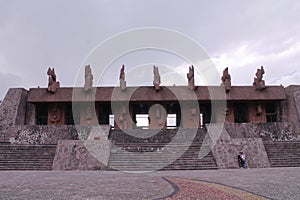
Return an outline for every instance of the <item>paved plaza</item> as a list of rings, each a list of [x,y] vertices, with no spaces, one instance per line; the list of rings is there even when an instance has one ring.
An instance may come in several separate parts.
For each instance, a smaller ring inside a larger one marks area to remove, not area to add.
[[[188,171],[184,170],[178,171],[141,172],[132,173],[112,171],[0,171],[0,199],[58,199],[300,199],[300,168],[263,168],[259,169],[237,169],[215,170]]]

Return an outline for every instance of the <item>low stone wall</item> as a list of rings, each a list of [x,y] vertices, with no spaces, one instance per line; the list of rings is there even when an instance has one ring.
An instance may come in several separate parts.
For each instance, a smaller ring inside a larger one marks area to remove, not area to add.
[[[237,157],[238,153],[242,151],[246,154],[246,158],[248,167],[253,168],[257,168],[270,167],[270,165],[266,151],[263,142],[261,138],[238,138],[240,139],[231,138],[225,128],[223,128],[221,133],[220,133],[219,137],[215,137],[211,132],[210,138],[216,138],[212,141],[210,141],[210,145],[212,150],[213,155],[215,158],[219,169],[238,168],[238,162]],[[221,130],[222,127],[217,125],[213,125],[209,128],[215,129],[214,128]]]
[[[76,140],[59,140],[58,143],[56,154],[54,160],[52,169],[57,171],[72,170],[105,170],[107,167],[107,163],[103,163],[96,159],[90,152],[86,147],[82,141]],[[107,150],[106,152],[108,151],[109,152],[111,150]]]
[[[266,140],[273,141],[300,141],[300,122],[291,123],[287,122],[277,122],[273,123],[242,123],[238,124],[230,123],[225,123],[224,126],[229,135],[233,138],[262,138],[265,142]]]
[[[58,142],[57,149],[53,164],[53,170],[106,170],[108,165],[110,154],[111,145],[108,139],[109,130],[109,126],[103,127],[94,127],[90,130],[90,134],[86,140],[59,140]]]
[[[0,143],[25,144],[57,144],[58,140],[85,140],[91,137],[95,137],[95,139],[100,138],[100,136],[94,135],[95,130],[102,132],[109,132],[110,126],[108,125],[94,126],[96,127],[90,126],[84,126],[62,125],[51,126],[43,125],[16,125],[14,126],[0,125]]]
[[[76,139],[77,137],[77,131],[75,127],[76,126],[46,126],[30,125],[26,126],[22,125],[9,126],[5,125],[1,125],[0,128],[0,142],[4,143],[21,144],[57,144],[58,139],[59,140],[69,140]]]

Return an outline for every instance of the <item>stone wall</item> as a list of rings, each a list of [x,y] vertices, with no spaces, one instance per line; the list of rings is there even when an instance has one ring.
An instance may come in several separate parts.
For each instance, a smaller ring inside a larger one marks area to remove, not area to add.
[[[262,138],[263,140],[276,141],[300,141],[300,122],[295,123],[283,122],[276,122],[274,123],[242,123],[238,124],[230,123],[225,123],[224,126],[226,130],[231,137],[236,139],[247,138]]]
[[[82,141],[76,140],[59,140],[58,143],[57,149],[52,168],[54,170],[60,170],[58,171],[65,170],[105,170],[107,166],[107,163],[102,163],[94,157],[86,147]]]
[[[27,103],[26,111],[25,124],[26,125],[35,125],[36,123],[35,114],[36,116],[36,107],[35,105],[31,103]]]
[[[88,130],[83,127],[79,127],[79,134],[89,132],[87,137],[81,135],[82,140],[62,140],[58,141],[57,149],[53,164],[53,170],[103,170],[107,169],[110,153],[111,145],[108,139],[109,131],[109,126],[100,126],[96,127],[93,127]]]
[[[23,144],[57,144],[57,140],[71,140],[77,138],[77,131],[75,126],[69,126],[65,125],[61,126],[54,126],[22,125],[17,125],[13,126],[5,125],[0,125],[0,142],[4,143]]]
[[[210,137],[216,139],[210,143],[213,155],[215,158],[219,169],[238,168],[238,162],[237,157],[238,153],[242,151],[246,154],[246,158],[248,167],[253,168],[257,168],[270,167],[270,165],[266,151],[263,142],[261,138],[238,138],[240,139],[231,138],[225,128],[222,129],[222,126],[216,125],[211,125],[215,127],[209,127],[215,129],[216,128],[220,130],[223,129],[218,137],[213,136],[214,132],[210,134]]]
[[[25,124],[25,120],[26,104],[28,91],[22,88],[11,88],[7,93],[0,107],[0,125],[23,125]]]
[[[251,168],[255,168],[270,167],[269,159],[268,158],[263,142],[261,138],[238,138],[240,139],[231,138],[225,128],[221,128],[223,126],[216,124],[209,126],[209,129],[214,130],[221,130],[220,134],[216,136],[216,131],[213,131],[209,134],[212,139],[210,142],[210,147],[215,158],[219,169],[238,168],[238,163],[237,156],[242,150],[246,155],[247,165]]]
[[[282,103],[283,111],[282,116],[282,120],[286,122],[300,122],[300,86],[292,85],[285,88],[286,97],[287,97],[286,101],[283,101]]]

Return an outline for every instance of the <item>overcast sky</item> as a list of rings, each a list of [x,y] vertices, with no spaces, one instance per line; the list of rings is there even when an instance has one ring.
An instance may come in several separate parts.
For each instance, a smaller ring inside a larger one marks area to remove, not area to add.
[[[47,78],[46,72],[49,66],[54,66],[61,86],[73,86],[78,69],[91,50],[100,43],[111,36],[130,29],[146,27],[158,27],[171,29],[182,33],[192,38],[200,44],[215,64],[220,72],[227,66],[232,78],[232,85],[252,85],[253,79],[256,69],[263,65],[266,72],[264,78],[267,84],[287,86],[293,84],[300,84],[300,1],[276,0],[265,1],[261,0],[253,1],[196,1],[153,0],[149,1],[133,0],[99,0],[91,1],[33,0],[0,0],[0,99],[2,99],[9,87],[23,87],[27,89],[33,87],[47,87]],[[146,51],[141,54],[145,57],[145,63],[161,63],[165,65],[177,67],[184,64],[179,59],[164,55]],[[114,85],[118,81],[119,71],[110,71],[108,84]],[[116,64],[126,62],[126,66],[135,63],[132,59],[141,58],[138,54],[125,57]],[[185,74],[188,70],[188,66],[182,66]]]

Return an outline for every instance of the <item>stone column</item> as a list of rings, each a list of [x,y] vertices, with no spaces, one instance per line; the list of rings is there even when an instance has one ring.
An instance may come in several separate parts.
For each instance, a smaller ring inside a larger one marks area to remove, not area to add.
[[[151,106],[149,110],[149,128],[152,129],[161,129],[166,128],[167,120],[167,113],[165,107],[160,104],[155,104]]]
[[[266,115],[265,104],[263,103],[249,103],[248,106],[249,115],[249,119],[250,123],[265,123],[266,121]]]
[[[196,128],[200,127],[200,111],[199,107],[195,103],[191,104],[187,102],[185,103],[181,103],[181,116],[182,124],[183,128]]]
[[[114,128],[117,129],[126,129],[130,130],[133,128],[133,124],[131,116],[131,112],[129,108],[129,105],[126,105],[126,103],[113,103],[113,111],[115,123],[114,121]]]
[[[81,105],[80,120],[80,125],[91,126],[96,126],[98,125],[97,110],[95,107],[95,103],[93,102],[86,102]]]

